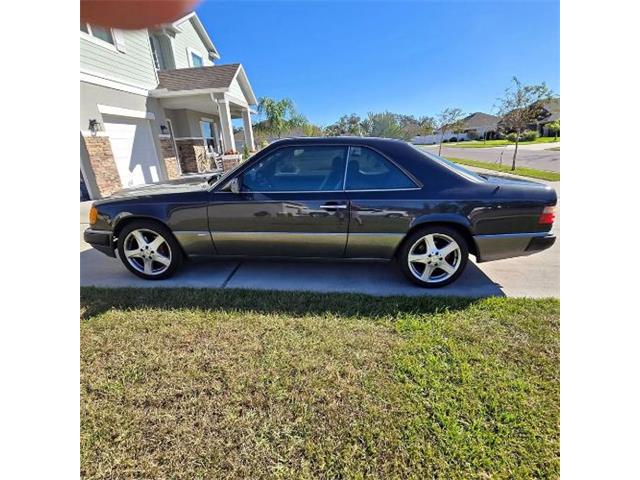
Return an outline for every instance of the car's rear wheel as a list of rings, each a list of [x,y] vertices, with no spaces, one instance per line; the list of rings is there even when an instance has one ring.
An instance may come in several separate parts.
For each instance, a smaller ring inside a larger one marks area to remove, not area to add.
[[[129,271],[142,278],[152,280],[164,279],[170,277],[182,263],[182,252],[179,245],[168,228],[159,223],[148,221],[134,221],[123,228],[118,237],[118,251],[120,259]]]
[[[468,246],[463,236],[454,229],[443,226],[432,226],[419,229],[408,236],[401,247],[398,257],[404,274],[414,283],[420,286],[428,288],[438,288],[454,282],[462,273],[468,261]]]

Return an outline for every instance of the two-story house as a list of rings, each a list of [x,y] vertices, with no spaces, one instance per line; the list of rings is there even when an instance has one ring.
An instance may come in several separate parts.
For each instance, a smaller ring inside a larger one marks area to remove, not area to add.
[[[202,171],[214,167],[216,163],[227,167],[239,156],[223,156],[237,151],[232,122],[235,118],[242,119],[245,144],[250,151],[255,149],[251,121],[252,107],[257,101],[242,64],[217,65],[220,55],[200,20],[194,12],[174,22],[151,30],[126,31],[85,24],[80,25],[80,71],[81,191],[83,184],[91,199],[99,198],[122,188],[177,177],[182,174]]]

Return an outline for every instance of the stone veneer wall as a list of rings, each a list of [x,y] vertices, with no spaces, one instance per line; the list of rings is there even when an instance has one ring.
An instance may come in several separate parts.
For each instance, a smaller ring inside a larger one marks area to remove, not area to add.
[[[113,156],[108,136],[83,136],[88,155],[90,164],[93,171],[101,197],[107,196],[122,188],[121,181]]]
[[[198,173],[198,156],[205,150],[201,140],[197,139],[177,139],[176,142],[181,168],[183,173]]]
[[[176,155],[174,147],[170,137],[165,137],[163,136],[159,138],[161,147],[161,152],[162,156],[165,166],[167,174],[169,179],[174,179],[180,177],[181,174]]]
[[[222,167],[225,172],[234,168],[241,162],[241,157],[239,156],[234,157],[236,158],[222,158]]]

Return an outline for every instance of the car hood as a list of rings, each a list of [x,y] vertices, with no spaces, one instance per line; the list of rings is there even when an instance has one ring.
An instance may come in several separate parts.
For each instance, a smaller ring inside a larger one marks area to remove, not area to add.
[[[208,182],[212,177],[216,177],[221,174],[216,173],[214,174],[207,174],[189,175],[181,177],[177,179],[160,182],[156,182],[135,187],[127,188],[117,191],[104,200],[144,196],[152,196],[188,192],[194,192],[208,189],[212,185]]]

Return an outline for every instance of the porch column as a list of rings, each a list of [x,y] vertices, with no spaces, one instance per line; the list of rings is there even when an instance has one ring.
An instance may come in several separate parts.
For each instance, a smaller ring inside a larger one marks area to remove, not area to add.
[[[223,141],[223,153],[236,150],[231,115],[228,100],[224,99],[218,99],[217,101],[221,126]]]
[[[254,151],[255,149],[254,137],[252,127],[251,119],[251,115],[249,109],[242,109],[242,114],[244,130],[244,136],[245,144],[250,151]]]

